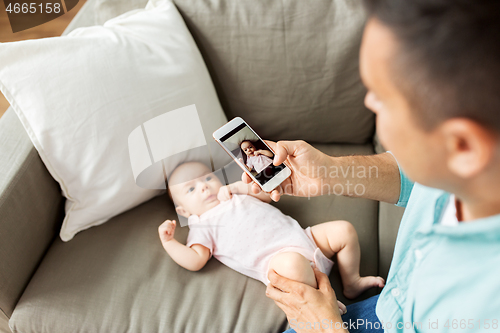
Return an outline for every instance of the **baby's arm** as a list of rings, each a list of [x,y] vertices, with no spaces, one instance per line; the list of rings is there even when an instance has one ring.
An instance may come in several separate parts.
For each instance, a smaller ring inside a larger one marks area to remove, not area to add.
[[[267,203],[271,202],[270,194],[262,191],[258,194],[254,194],[251,190],[251,184],[246,184],[241,181],[237,181],[239,182],[232,183],[226,186],[221,187],[218,194],[218,200],[223,201],[229,200],[232,196],[232,194],[244,194],[256,197],[262,201]]]
[[[256,155],[264,155],[270,158],[273,158],[273,153],[271,151],[262,149],[260,150],[255,151]]]
[[[210,257],[210,250],[204,246],[199,244],[193,244],[190,248],[182,244],[173,238],[175,232],[176,222],[175,221],[166,220],[163,224],[159,226],[159,235],[163,246],[166,251],[176,263],[185,268],[192,271],[197,271],[204,267]]]

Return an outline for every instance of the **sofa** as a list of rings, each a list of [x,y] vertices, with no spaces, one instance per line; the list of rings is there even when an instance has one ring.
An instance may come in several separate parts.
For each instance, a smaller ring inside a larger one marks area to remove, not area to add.
[[[9,108],[0,122],[0,332],[59,332],[160,332],[215,333],[282,332],[289,327],[285,315],[265,294],[265,285],[227,268],[213,257],[201,271],[191,272],[177,265],[165,252],[160,242],[157,229],[164,220],[177,218],[174,207],[166,194],[160,195],[97,226],[81,232],[68,242],[63,242],[58,236],[64,214],[64,200],[59,185],[50,175],[13,110]],[[216,89],[219,100],[228,118],[241,116],[264,138],[271,140],[305,140],[328,155],[339,156],[356,154],[369,155],[385,151],[377,140],[374,115],[362,105],[365,91],[359,76],[358,54],[365,17],[361,4],[347,0],[174,0],[176,5],[200,49]],[[341,219],[350,221],[357,230],[361,247],[361,274],[387,276],[403,209],[389,204],[343,196],[326,195],[312,198],[284,197],[274,205],[297,220],[304,228],[322,222]],[[63,34],[77,28],[101,24],[108,19],[146,4],[143,0],[88,0]],[[354,300],[344,299],[338,271],[335,264],[329,278],[340,300],[347,305],[374,295],[381,290],[371,289]],[[229,181],[239,180],[242,172],[233,165],[227,168]],[[177,228],[175,238],[185,243],[188,229]]]

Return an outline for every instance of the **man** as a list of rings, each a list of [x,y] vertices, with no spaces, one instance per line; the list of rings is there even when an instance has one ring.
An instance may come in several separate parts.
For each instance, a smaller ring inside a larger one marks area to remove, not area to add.
[[[388,332],[441,331],[468,332],[500,330],[500,0],[366,0],[366,6],[370,14],[363,37],[360,56],[361,76],[368,90],[364,104],[377,115],[377,131],[381,142],[391,153],[369,156],[329,157],[302,141],[269,143],[276,153],[274,163],[278,165],[286,160],[293,170],[292,176],[271,194],[274,201],[282,194],[307,196],[327,181],[332,186],[340,180],[321,177],[306,165],[341,166],[378,166],[379,178],[347,179],[354,184],[363,184],[366,190],[362,197],[398,204],[406,207],[399,231],[391,267],[385,288],[379,296],[348,307],[350,319],[363,319],[362,325],[348,327],[349,331],[371,331],[378,322]],[[286,314],[291,326],[298,332],[345,332],[336,302],[336,297],[326,276],[317,270],[318,290],[271,273],[267,293]],[[313,323],[330,323],[319,327]],[[254,184],[254,192],[260,189]]]

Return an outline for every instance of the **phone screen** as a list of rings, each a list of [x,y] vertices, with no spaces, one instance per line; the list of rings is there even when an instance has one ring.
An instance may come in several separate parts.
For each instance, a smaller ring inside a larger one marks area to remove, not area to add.
[[[237,158],[256,179],[262,186],[266,183],[287,166],[283,164],[276,166],[273,165],[274,154],[256,134],[244,123],[243,123],[219,139],[228,151],[229,151]]]

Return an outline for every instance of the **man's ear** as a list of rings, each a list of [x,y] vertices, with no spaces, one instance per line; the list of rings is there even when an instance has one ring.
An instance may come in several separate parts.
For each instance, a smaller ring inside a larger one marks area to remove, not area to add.
[[[465,118],[453,118],[446,121],[440,126],[445,139],[447,165],[450,171],[459,177],[464,179],[473,177],[481,173],[493,160],[498,139],[494,133],[485,127],[472,120]]]
[[[183,208],[184,207],[179,205],[175,207],[176,211],[176,212],[180,215],[184,217],[189,218],[190,214]]]

